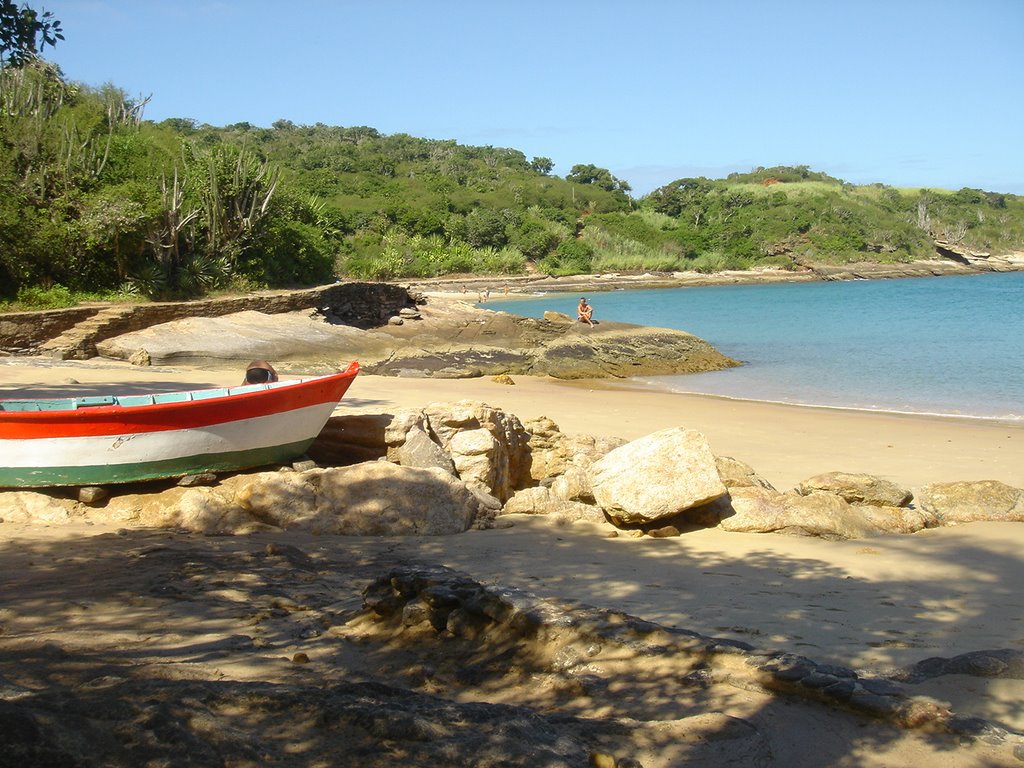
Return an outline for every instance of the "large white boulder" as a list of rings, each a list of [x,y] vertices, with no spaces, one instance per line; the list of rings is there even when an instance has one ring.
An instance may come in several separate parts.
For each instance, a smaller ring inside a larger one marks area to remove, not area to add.
[[[633,441],[611,451],[591,466],[591,486],[596,503],[617,523],[644,523],[675,515],[688,509],[713,501],[727,492],[720,478],[714,457],[704,435],[696,431],[679,427],[663,430]]]

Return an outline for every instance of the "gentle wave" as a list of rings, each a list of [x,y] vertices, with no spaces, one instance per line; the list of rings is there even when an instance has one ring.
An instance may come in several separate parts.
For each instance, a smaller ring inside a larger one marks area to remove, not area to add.
[[[636,378],[628,384],[620,384],[623,388],[638,389],[645,389],[682,395],[691,395],[740,402],[751,402],[805,408],[876,413],[884,415],[925,417],[1014,423],[1024,421],[1024,414],[1007,413],[991,414],[980,414],[944,411],[937,411],[910,409],[903,410],[880,406],[862,405],[839,405],[816,402],[809,402],[723,394],[704,390],[682,388],[659,382]]]

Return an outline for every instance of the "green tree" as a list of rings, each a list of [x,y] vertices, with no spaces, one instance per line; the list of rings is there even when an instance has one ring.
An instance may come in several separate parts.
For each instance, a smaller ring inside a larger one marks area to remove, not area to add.
[[[590,185],[614,194],[620,201],[625,200],[625,194],[631,191],[631,186],[624,180],[619,179],[614,176],[606,169],[590,164],[579,164],[574,166],[566,176],[566,180],[574,183]]]
[[[6,63],[12,66],[19,67],[29,60],[34,58],[48,45],[52,47],[56,45],[57,40],[64,40],[60,21],[49,11],[37,11],[24,4],[20,6],[10,0],[0,0],[0,65]]]
[[[695,226],[699,224],[708,207],[708,197],[714,188],[714,184],[705,177],[679,179],[652,192],[649,197],[652,202],[655,211],[673,217],[681,217],[685,211],[688,216],[693,216]]]
[[[581,184],[593,185],[608,191],[613,191],[618,188],[618,180],[606,169],[590,164],[576,164],[566,176],[566,180]]]
[[[530,164],[531,169],[538,173],[545,175],[550,174],[554,167],[553,161],[549,158],[540,156],[536,156],[532,160]]]
[[[204,215],[202,219],[205,231],[206,253],[210,258],[223,259],[232,272],[245,249],[258,234],[260,222],[266,215],[279,180],[279,171],[243,145],[239,147],[230,146],[216,147],[199,160],[204,161],[206,173],[201,188]]]

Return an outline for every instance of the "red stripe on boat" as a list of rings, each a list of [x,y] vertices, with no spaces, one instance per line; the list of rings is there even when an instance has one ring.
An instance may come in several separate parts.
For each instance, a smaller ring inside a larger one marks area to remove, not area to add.
[[[340,373],[264,390],[215,398],[139,406],[97,406],[73,410],[0,412],[0,437],[7,439],[57,438],[129,434],[201,428],[216,424],[258,417],[328,402],[340,401],[359,370],[358,363],[353,362],[346,370]]]

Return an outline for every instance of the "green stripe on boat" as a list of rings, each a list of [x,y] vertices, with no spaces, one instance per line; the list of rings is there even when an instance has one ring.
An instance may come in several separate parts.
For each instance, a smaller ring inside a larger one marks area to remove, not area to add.
[[[257,449],[191,456],[158,461],[127,464],[57,467],[0,467],[0,486],[35,487],[100,485],[141,481],[211,472],[232,471],[278,463],[287,463],[302,455],[313,441],[313,438],[294,443]]]

